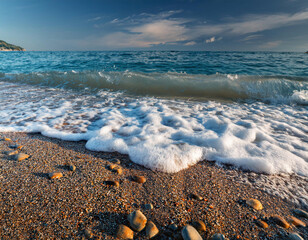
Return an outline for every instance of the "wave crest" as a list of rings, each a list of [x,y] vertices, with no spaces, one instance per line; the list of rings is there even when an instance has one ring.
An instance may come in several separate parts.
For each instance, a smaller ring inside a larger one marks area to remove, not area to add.
[[[279,102],[289,102],[307,105],[308,95],[308,77],[266,76],[253,76],[243,75],[221,74],[208,75],[200,74],[173,73],[145,73],[125,71],[123,72],[108,72],[92,71],[78,72],[72,71],[70,72],[52,72],[21,74],[0,74],[0,81],[23,83],[50,87],[70,89],[82,91],[85,90],[98,91],[102,89],[108,89],[112,91],[124,91],[129,94],[168,97],[216,99],[228,100],[245,99],[269,100]]]

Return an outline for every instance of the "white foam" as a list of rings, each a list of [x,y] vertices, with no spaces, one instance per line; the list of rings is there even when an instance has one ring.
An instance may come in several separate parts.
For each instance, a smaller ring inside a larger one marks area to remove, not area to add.
[[[300,91],[294,91],[293,95],[291,96],[291,100],[297,103],[305,105],[308,105],[308,90],[302,90]]]
[[[170,100],[144,97],[136,99],[120,93],[101,91],[95,95],[64,90],[15,85],[4,83],[0,85],[0,109],[2,116],[0,120],[0,131],[15,131],[40,132],[44,135],[71,141],[87,140],[86,147],[91,150],[112,152],[116,151],[128,155],[132,161],[152,169],[168,172],[177,172],[205,159],[233,165],[245,169],[272,174],[281,173],[294,173],[308,177],[308,116],[307,105],[293,106],[285,104],[268,105],[261,102],[247,103],[223,103],[214,101],[198,102],[193,102],[182,100]]]

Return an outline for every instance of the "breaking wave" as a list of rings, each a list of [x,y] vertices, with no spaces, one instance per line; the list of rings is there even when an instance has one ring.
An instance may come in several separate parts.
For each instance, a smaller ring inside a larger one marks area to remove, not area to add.
[[[166,73],[146,73],[126,71],[122,72],[84,71],[80,72],[71,71],[69,72],[50,72],[36,73],[0,74],[0,81],[20,83],[81,91],[91,91],[96,92],[103,89],[113,91],[123,91],[128,94],[147,96],[169,97],[200,99],[242,100],[249,99],[262,100],[260,101],[288,102],[306,105],[308,102],[308,77],[272,76],[258,76],[227,74],[215,74],[211,75],[199,74],[191,74],[170,72]]]

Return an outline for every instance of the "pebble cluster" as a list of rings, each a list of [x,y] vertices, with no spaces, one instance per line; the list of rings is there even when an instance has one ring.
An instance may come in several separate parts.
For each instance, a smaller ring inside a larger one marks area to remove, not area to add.
[[[160,229],[156,225],[151,219],[152,213],[148,217],[139,209],[135,210],[130,212],[126,217],[126,221],[121,224],[117,224],[117,230],[114,234],[114,236],[120,239],[133,239],[137,236],[140,240],[140,236],[144,236],[148,239],[165,239],[166,235],[169,239],[184,240],[202,240],[208,224],[200,219],[188,222],[180,227],[174,223],[170,223],[166,228]],[[294,216],[287,216],[287,220],[279,215],[273,215],[269,217],[262,216],[263,204],[258,200],[253,198],[249,198],[238,203],[241,205],[254,210],[256,214],[252,220],[259,227],[265,229],[273,226],[277,226],[277,229],[282,228],[287,229],[306,228],[306,223],[298,218],[308,219],[308,213],[301,209],[293,209]],[[3,154],[16,161],[31,160],[31,155],[22,152],[24,146],[17,143],[8,138],[2,138],[3,141],[9,142],[8,146],[11,150],[4,151]],[[121,176],[124,172],[119,159],[111,159],[109,163],[106,165],[106,169],[116,174],[115,176]],[[187,198],[197,203],[206,204],[209,209],[215,209],[215,203],[208,204],[208,199],[192,191]],[[105,179],[104,184],[109,188],[119,188],[121,184],[121,179],[117,180],[113,179]],[[134,175],[129,177],[130,181],[141,185],[151,180],[139,175]],[[46,174],[50,180],[59,179],[65,175],[65,171],[60,172],[51,172]],[[220,240],[227,239],[223,233],[217,232],[205,239]],[[155,214],[155,206],[151,203],[144,203],[142,208]],[[74,164],[69,162],[62,168],[68,171],[75,172],[78,170]],[[303,238],[296,232],[291,231],[288,235],[288,239],[303,240]],[[89,239],[93,238],[92,232],[86,229],[84,233],[85,237]],[[237,239],[242,239],[240,235]]]

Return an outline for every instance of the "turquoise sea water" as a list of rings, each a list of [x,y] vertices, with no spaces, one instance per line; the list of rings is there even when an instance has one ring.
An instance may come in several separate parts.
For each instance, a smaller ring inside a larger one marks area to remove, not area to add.
[[[308,175],[308,54],[300,53],[236,52],[185,52],[168,51],[164,52],[0,52],[0,131],[15,131],[40,132],[45,135],[66,140],[87,140],[86,148],[97,151],[115,151],[129,155],[132,161],[152,169],[169,172],[176,172],[204,159],[225,163],[257,172]]]

